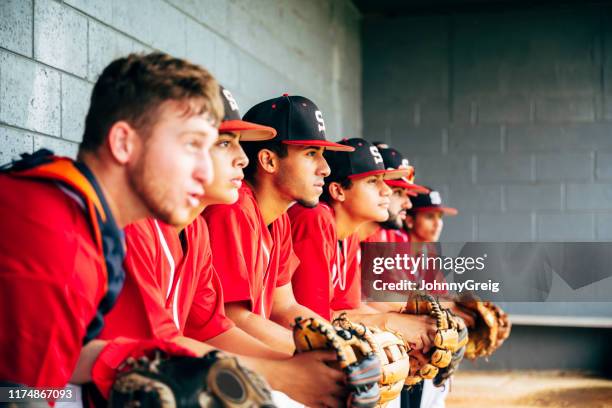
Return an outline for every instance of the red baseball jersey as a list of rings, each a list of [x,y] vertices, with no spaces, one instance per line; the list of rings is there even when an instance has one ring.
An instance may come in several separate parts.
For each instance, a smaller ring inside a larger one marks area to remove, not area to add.
[[[268,318],[271,312],[274,288],[289,284],[293,272],[299,262],[293,251],[289,218],[286,213],[282,215],[268,226],[263,219],[253,192],[248,186],[244,185],[239,191],[238,201],[231,205],[213,205],[206,208],[203,215],[209,227],[214,266],[222,283],[225,302],[233,302],[248,301],[252,312]]]
[[[125,228],[127,251],[125,263],[126,279],[124,286],[115,306],[107,316],[101,338],[110,339],[122,336],[140,338],[170,339],[178,335],[183,335],[203,341],[216,336],[234,326],[231,320],[225,316],[221,285],[213,266],[207,225],[200,216],[182,231],[183,243],[176,229],[158,220],[148,219],[129,225]]]
[[[92,235],[92,228],[76,194],[52,182],[20,178],[0,174],[0,251],[0,373],[0,380],[32,386],[62,387],[68,382],[76,365],[88,324],[92,321],[98,306],[107,290],[107,278],[103,259]]]
[[[292,277],[294,295],[298,302],[328,319],[331,317],[332,310],[350,309],[359,307],[361,300],[361,273],[359,267],[359,242],[356,235],[352,235],[341,241],[337,239],[335,219],[333,209],[326,204],[322,203],[313,208],[307,208],[298,204],[293,205],[288,212],[291,222],[294,250],[301,262]]]
[[[384,242],[405,243],[410,242],[410,237],[404,230],[388,229],[378,227],[376,231],[362,241],[363,242]]]

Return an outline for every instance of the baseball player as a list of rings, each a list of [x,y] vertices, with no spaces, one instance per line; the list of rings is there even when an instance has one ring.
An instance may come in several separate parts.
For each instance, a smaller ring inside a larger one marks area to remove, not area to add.
[[[207,71],[197,65],[159,53],[145,55],[133,55],[116,60],[106,67],[94,86],[77,162],[52,156],[43,150],[28,156],[0,174],[0,228],[12,234],[3,234],[0,240],[0,308],[8,312],[0,314],[0,382],[41,387],[63,387],[69,381],[80,382],[89,380],[98,353],[127,355],[120,342],[110,350],[105,342],[94,340],[102,329],[104,315],[111,309],[125,279],[122,267],[124,248],[122,227],[145,217],[154,217],[170,225],[182,225],[203,198],[204,186],[212,177],[209,149],[217,137],[217,126],[223,114],[217,83]]]
[[[414,169],[409,163],[408,159],[404,158],[401,153],[385,144],[379,143],[377,147],[383,160],[384,168],[391,169],[403,168],[408,169],[409,173],[408,177],[389,180],[385,180],[386,184],[392,189],[392,194],[390,198],[389,213],[389,217],[386,221],[379,223],[372,221],[362,225],[359,229],[359,237],[362,242],[408,242],[408,234],[402,229],[404,221],[406,217],[406,211],[412,208],[410,197],[415,196],[419,193],[425,193],[429,191],[421,185],[414,184]]]
[[[204,218],[198,215],[205,206],[213,204],[231,204],[236,202],[243,177],[243,168],[249,163],[238,141],[261,141],[273,138],[276,134],[275,129],[240,120],[237,102],[228,90],[221,88],[221,96],[224,102],[225,116],[219,128],[219,137],[210,150],[215,178],[207,187],[201,208],[194,212],[193,222],[179,229],[155,219],[147,219],[127,226],[125,230],[127,243],[126,272],[126,284],[107,320],[100,337],[110,339],[121,336],[170,339],[201,355],[213,347],[241,355],[241,363],[264,375],[273,388],[288,395],[293,399],[311,405],[326,401],[324,396],[341,392],[335,380],[341,380],[343,375],[319,362],[327,353],[303,354],[293,358],[288,354],[276,351],[238,328],[225,314],[221,283],[212,265],[209,234]]]
[[[234,205],[210,205],[202,212],[209,227],[214,266],[221,280],[227,315],[239,328],[278,351],[293,353],[294,345],[290,325],[297,316],[310,317],[316,314],[295,302],[291,282],[291,275],[299,261],[293,252],[287,208],[295,201],[316,205],[329,169],[322,155],[324,148],[350,150],[352,148],[325,140],[325,124],[320,110],[308,98],[286,95],[262,102],[251,108],[244,116],[244,120],[277,129],[276,139],[263,142],[242,142],[250,164],[245,169],[245,184],[240,188],[238,200]],[[336,382],[334,378],[324,390],[320,390],[324,405],[337,406],[341,403],[338,391],[324,392]]]
[[[295,250],[301,261],[292,279],[295,296],[298,301],[328,318],[346,310],[353,321],[361,321],[367,325],[391,329],[400,332],[415,349],[429,348],[431,341],[430,336],[435,331],[435,324],[430,317],[401,315],[397,313],[383,313],[362,303],[359,261],[359,238],[355,231],[362,225],[370,221],[381,222],[387,220],[391,190],[385,183],[384,179],[395,179],[409,175],[408,169],[386,170],[378,149],[364,139],[354,138],[339,143],[355,148],[354,153],[338,152],[326,152],[325,156],[331,168],[331,174],[327,178],[321,204],[311,208],[297,203],[289,209]]]

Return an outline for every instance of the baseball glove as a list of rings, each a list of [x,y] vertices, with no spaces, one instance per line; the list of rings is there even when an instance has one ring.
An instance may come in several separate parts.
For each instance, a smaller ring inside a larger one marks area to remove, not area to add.
[[[348,331],[352,334],[364,339],[374,351],[381,362],[382,368],[382,376],[379,383],[380,397],[377,407],[385,407],[387,403],[399,397],[405,381],[410,369],[410,363],[407,348],[403,339],[400,334],[389,331],[384,331],[377,328],[368,328],[362,324],[356,324],[350,321],[344,313],[331,323],[336,327]]]
[[[210,352],[203,357],[171,356],[157,349],[152,354],[137,359],[130,357],[120,366],[110,394],[109,407],[146,407],[173,408],[249,408],[253,407],[270,408],[275,407],[268,387],[265,381],[255,373],[241,366],[236,358],[227,356],[217,351]]]
[[[380,361],[368,343],[349,331],[334,327],[328,322],[314,318],[304,319],[297,317],[293,329],[293,334],[296,347],[296,353],[318,350],[330,349],[336,351],[337,361],[334,365],[346,374],[346,382],[349,389],[349,395],[346,407],[355,408],[374,408],[379,400],[380,394],[378,384],[381,378],[381,366]]]
[[[465,353],[466,357],[473,360],[479,357],[487,357],[500,347],[505,340],[510,334],[511,328],[511,324],[505,312],[498,306],[491,302],[485,302],[473,300],[463,301],[457,302],[457,306],[462,309],[475,315],[475,328],[469,331],[469,338]]]
[[[401,313],[417,315],[430,315],[436,319],[437,327],[437,332],[434,339],[434,347],[425,354],[415,351],[411,352],[415,364],[411,364],[411,371],[405,383],[408,387],[419,383],[424,379],[434,379],[435,385],[439,386],[443,385],[445,381],[456,369],[462,360],[465,346],[467,342],[467,333],[461,319],[455,316],[449,311],[442,308],[437,300],[428,294],[416,294],[409,298]]]

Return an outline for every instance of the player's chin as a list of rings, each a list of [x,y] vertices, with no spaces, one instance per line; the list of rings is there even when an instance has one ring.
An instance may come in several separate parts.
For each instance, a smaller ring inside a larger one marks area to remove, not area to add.
[[[317,194],[311,194],[307,196],[304,195],[300,197],[295,200],[296,201],[303,206],[309,208],[313,208],[317,206],[319,202],[319,195]]]
[[[374,214],[376,218],[372,221],[380,222],[384,222],[389,220],[389,212],[386,210],[381,210],[380,207],[374,213]]]
[[[194,218],[195,208],[188,206],[183,206],[179,207],[175,207],[172,211],[165,214],[161,214],[155,217],[165,223],[174,227],[179,227],[184,226],[190,223]]]

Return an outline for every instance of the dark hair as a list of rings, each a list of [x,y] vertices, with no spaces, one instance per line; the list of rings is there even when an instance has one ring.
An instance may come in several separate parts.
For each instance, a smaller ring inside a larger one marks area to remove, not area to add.
[[[329,192],[330,183],[335,182],[340,184],[343,189],[348,189],[352,186],[352,182],[350,178],[346,177],[338,180],[329,178],[325,178],[325,184],[323,188],[323,192],[320,197],[320,201],[326,202],[326,203],[331,205],[333,200]]]
[[[288,150],[287,145],[279,141],[273,140],[266,141],[261,141],[241,142],[241,145],[249,161],[248,166],[243,169],[245,179],[253,184],[258,166],[258,160],[257,155],[261,150],[266,149],[273,151],[280,158],[284,158],[288,156]]]
[[[118,121],[125,120],[137,130],[144,131],[155,123],[157,116],[156,111],[161,103],[168,100],[183,101],[192,100],[196,103],[189,107],[192,114],[208,113],[216,125],[223,118],[223,104],[220,98],[218,83],[208,71],[199,65],[159,52],[146,54],[133,54],[114,60],[102,72],[93,89],[88,113],[86,118],[84,135],[80,147],[80,151],[95,151],[102,145],[112,125]]]

